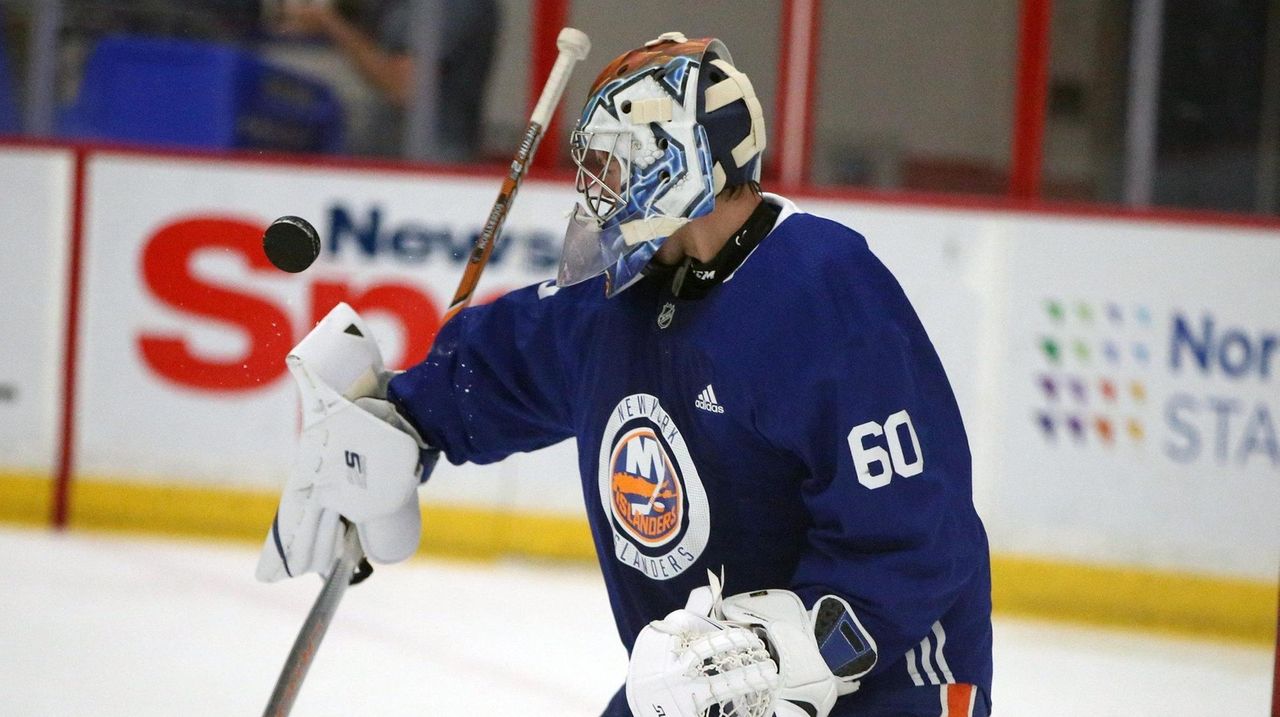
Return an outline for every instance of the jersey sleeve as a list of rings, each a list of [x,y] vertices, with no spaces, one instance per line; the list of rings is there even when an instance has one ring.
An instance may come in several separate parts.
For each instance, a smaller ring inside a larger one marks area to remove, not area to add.
[[[573,435],[570,396],[565,382],[566,370],[561,344],[560,305],[572,299],[540,284],[513,292],[489,304],[465,309],[442,327],[426,359],[390,380],[389,399],[407,416],[429,444],[442,450],[451,463],[491,463],[514,453],[534,450],[556,443]]]
[[[797,366],[771,395],[771,434],[805,467],[801,492],[810,517],[805,544],[790,586],[810,607],[825,594],[845,598],[877,644],[877,673],[923,639],[969,584],[986,552],[985,537],[972,506],[969,450],[961,419],[943,368],[921,324],[895,279],[865,246],[862,238],[849,232],[854,248],[840,253],[840,261],[854,264],[822,267],[826,280],[815,282],[795,320],[796,335],[782,350],[791,354],[773,365]]]

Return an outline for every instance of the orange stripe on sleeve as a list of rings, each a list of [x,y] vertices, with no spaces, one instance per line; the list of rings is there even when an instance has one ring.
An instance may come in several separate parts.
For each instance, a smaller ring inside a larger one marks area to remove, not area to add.
[[[976,691],[972,684],[959,683],[961,684],[949,684],[945,686],[946,694],[945,708],[943,713],[944,717],[972,717],[972,711]]]

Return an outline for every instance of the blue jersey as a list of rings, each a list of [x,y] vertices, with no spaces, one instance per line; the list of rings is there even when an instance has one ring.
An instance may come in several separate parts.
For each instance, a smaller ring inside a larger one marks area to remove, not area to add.
[[[675,297],[667,282],[646,280],[607,300],[601,278],[558,290],[549,283],[518,290],[488,305],[467,309],[443,327],[427,360],[391,381],[391,399],[450,461],[485,463],[575,437],[588,519],[620,636],[628,650],[645,624],[683,606],[690,591],[706,583],[706,570],[725,574],[725,595],[767,588],[791,588],[809,605],[826,593],[841,596],[852,606],[878,647],[879,660],[857,693],[840,699],[833,715],[861,713],[856,702],[919,688],[938,694],[940,684],[967,683],[981,687],[980,704],[988,699],[992,672],[989,557],[985,532],[972,504],[970,452],[958,407],[939,358],[901,287],[858,234],[838,223],[796,211],[787,200],[766,197],[783,208],[775,227],[727,279],[695,301]]]

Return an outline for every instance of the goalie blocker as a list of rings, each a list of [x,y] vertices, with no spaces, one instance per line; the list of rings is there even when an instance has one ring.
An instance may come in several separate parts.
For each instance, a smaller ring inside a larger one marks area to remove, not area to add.
[[[416,489],[428,476],[439,452],[429,449],[413,427],[404,420],[384,396],[391,373],[385,367],[379,350],[364,320],[348,305],[340,302],[285,358],[300,393],[303,427],[295,458],[275,517],[259,557],[257,579],[270,582],[311,572],[328,574],[342,550],[342,519],[355,524],[364,553],[372,562],[385,564],[403,561],[416,551],[422,529]]]

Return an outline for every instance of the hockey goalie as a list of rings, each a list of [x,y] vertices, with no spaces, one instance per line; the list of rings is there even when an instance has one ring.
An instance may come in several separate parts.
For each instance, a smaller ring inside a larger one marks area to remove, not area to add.
[[[579,199],[568,222],[558,278],[463,311],[446,324],[423,362],[392,377],[372,357],[355,371],[324,371],[326,350],[345,356],[359,340],[344,330],[361,324],[348,315],[316,330],[349,337],[309,349],[300,370],[313,387],[315,433],[303,436],[316,468],[295,473],[263,551],[259,574],[264,580],[327,570],[339,547],[341,517],[355,524],[370,559],[392,563],[413,553],[419,537],[416,491],[438,454],[455,463],[487,463],[574,437],[591,530],[619,634],[630,655],[629,672],[603,714],[612,716],[984,717],[991,709],[990,569],[986,534],[972,503],[970,451],[953,392],[933,344],[900,286],[858,233],[760,188],[766,134],[763,111],[752,85],[720,41],[667,33],[612,60],[594,81],[571,139]]]

